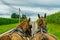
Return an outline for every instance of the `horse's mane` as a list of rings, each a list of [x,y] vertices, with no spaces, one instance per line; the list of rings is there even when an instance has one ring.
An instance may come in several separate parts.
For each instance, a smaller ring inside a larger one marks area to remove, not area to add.
[[[21,22],[18,26],[19,27],[21,27],[27,24],[27,20],[25,18],[25,20]]]
[[[41,26],[39,25],[43,24],[43,19],[38,19],[38,25]]]
[[[45,25],[46,23],[46,19],[45,18],[42,18],[38,19],[38,25],[39,27],[42,23],[43,24]]]

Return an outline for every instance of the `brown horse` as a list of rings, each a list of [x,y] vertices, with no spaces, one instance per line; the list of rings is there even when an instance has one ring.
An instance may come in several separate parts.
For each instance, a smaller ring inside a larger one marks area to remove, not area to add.
[[[30,19],[29,20],[25,19],[26,20],[22,21],[14,31],[3,35],[0,37],[0,40],[28,40],[31,35],[30,33],[29,35],[30,29],[31,26],[29,25]]]
[[[38,28],[40,31],[42,27],[44,33],[45,32],[46,34],[47,30],[46,23],[47,25],[46,20],[46,13],[43,18],[42,16],[40,17],[39,13],[38,15],[38,19],[39,17],[38,22]]]
[[[40,17],[39,13],[38,15],[38,19],[39,17],[38,22],[38,30],[35,34],[31,39],[32,40],[57,40],[56,37],[47,33],[46,22],[46,15],[45,13],[44,17]]]

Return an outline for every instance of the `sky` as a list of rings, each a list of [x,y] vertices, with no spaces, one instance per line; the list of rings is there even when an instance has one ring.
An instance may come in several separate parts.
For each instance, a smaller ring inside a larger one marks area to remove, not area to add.
[[[35,18],[36,20],[38,12],[39,14],[44,15],[45,12],[48,16],[49,15],[52,14],[56,12],[60,11],[60,0],[0,0],[0,17],[10,18],[11,14],[14,12],[18,13],[20,11],[18,11],[20,7],[21,13],[22,14],[26,14],[27,16],[33,18],[31,19]]]

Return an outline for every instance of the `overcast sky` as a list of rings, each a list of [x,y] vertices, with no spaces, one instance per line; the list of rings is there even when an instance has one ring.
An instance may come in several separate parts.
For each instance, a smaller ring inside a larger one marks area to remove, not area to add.
[[[49,14],[55,13],[55,12],[60,11],[60,0],[0,0],[0,17],[10,17],[9,15],[11,15],[11,13],[15,12],[18,13],[18,8],[20,8],[21,9],[21,12],[26,13],[30,12],[31,14],[28,14],[28,15],[32,15],[33,16],[35,12],[36,15],[37,13],[44,14],[44,13],[47,13],[48,16]],[[33,15],[32,14],[33,14]]]

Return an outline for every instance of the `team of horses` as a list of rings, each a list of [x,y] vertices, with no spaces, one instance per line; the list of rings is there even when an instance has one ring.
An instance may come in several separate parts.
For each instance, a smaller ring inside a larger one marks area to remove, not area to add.
[[[20,23],[12,32],[5,34],[1,36],[0,35],[0,40],[57,40],[55,36],[48,34],[46,24],[47,24],[46,21],[46,15],[45,13],[44,17],[41,17],[38,13],[38,19],[37,26],[38,24],[37,29],[38,29],[34,34],[32,37],[32,29],[31,31],[32,27],[32,23],[30,19],[29,17],[29,19],[25,18],[25,20]]]

